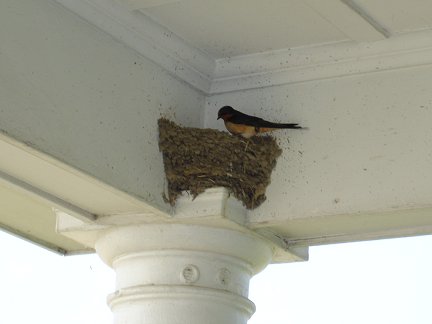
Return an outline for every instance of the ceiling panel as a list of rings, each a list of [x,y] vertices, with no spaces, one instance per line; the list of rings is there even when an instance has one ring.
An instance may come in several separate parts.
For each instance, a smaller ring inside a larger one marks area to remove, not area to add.
[[[432,28],[432,0],[378,0],[355,0],[356,3],[394,34],[400,34],[419,30]]]
[[[182,0],[182,1],[140,10],[144,14],[173,32],[194,46],[208,53],[214,58],[249,54],[284,48],[304,46],[345,40],[347,37],[331,23],[321,15],[299,0],[269,0],[265,1],[245,0]]]

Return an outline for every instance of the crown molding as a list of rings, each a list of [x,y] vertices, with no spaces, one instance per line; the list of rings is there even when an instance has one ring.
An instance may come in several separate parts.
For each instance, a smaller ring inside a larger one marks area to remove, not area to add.
[[[195,48],[187,44],[184,40],[177,36],[172,32],[156,23],[137,10],[131,10],[130,7],[115,0],[54,0],[66,8],[75,13],[88,22],[109,34],[126,45],[163,68],[179,79],[183,80],[195,88],[205,93],[209,93],[211,84],[211,79],[214,69],[215,61],[206,54]]]
[[[360,43],[349,41],[288,49],[222,59],[217,60],[210,93],[214,94],[293,83],[297,83],[355,75],[427,65],[432,64],[432,31],[426,30],[392,37],[381,41]]]
[[[432,64],[432,30],[427,30],[408,33],[373,42],[361,42],[347,41],[303,47],[283,49],[247,55],[215,59],[204,52],[190,45],[172,32],[156,23],[140,12],[115,0],[54,0],[157,64],[176,77],[207,95],[258,88],[342,77]]]

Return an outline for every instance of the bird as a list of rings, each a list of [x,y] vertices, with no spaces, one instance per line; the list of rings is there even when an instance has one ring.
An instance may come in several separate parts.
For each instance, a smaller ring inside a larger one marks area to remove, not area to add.
[[[218,119],[223,119],[226,129],[231,133],[235,135],[240,135],[245,138],[250,138],[260,133],[272,131],[279,129],[304,129],[304,128],[295,123],[275,123],[267,121],[261,118],[245,114],[241,112],[236,110],[230,106],[225,106],[220,108],[218,112]]]

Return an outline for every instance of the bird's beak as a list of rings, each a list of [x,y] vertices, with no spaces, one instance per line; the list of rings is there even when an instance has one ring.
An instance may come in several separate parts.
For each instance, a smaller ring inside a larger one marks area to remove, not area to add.
[[[218,116],[217,120],[219,120],[221,117],[222,116]]]

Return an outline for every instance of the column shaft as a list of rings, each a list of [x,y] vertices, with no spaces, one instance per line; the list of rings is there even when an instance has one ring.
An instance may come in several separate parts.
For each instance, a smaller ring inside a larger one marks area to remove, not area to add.
[[[157,324],[175,323],[180,324],[221,324],[237,324],[246,323],[255,310],[253,303],[247,299],[250,278],[265,267],[271,261],[272,249],[268,243],[250,232],[196,225],[176,224],[148,224],[144,225],[124,226],[113,227],[102,232],[96,243],[96,250],[103,260],[116,271],[116,291],[108,297],[108,303],[114,313],[114,324],[136,324],[140,323]]]

